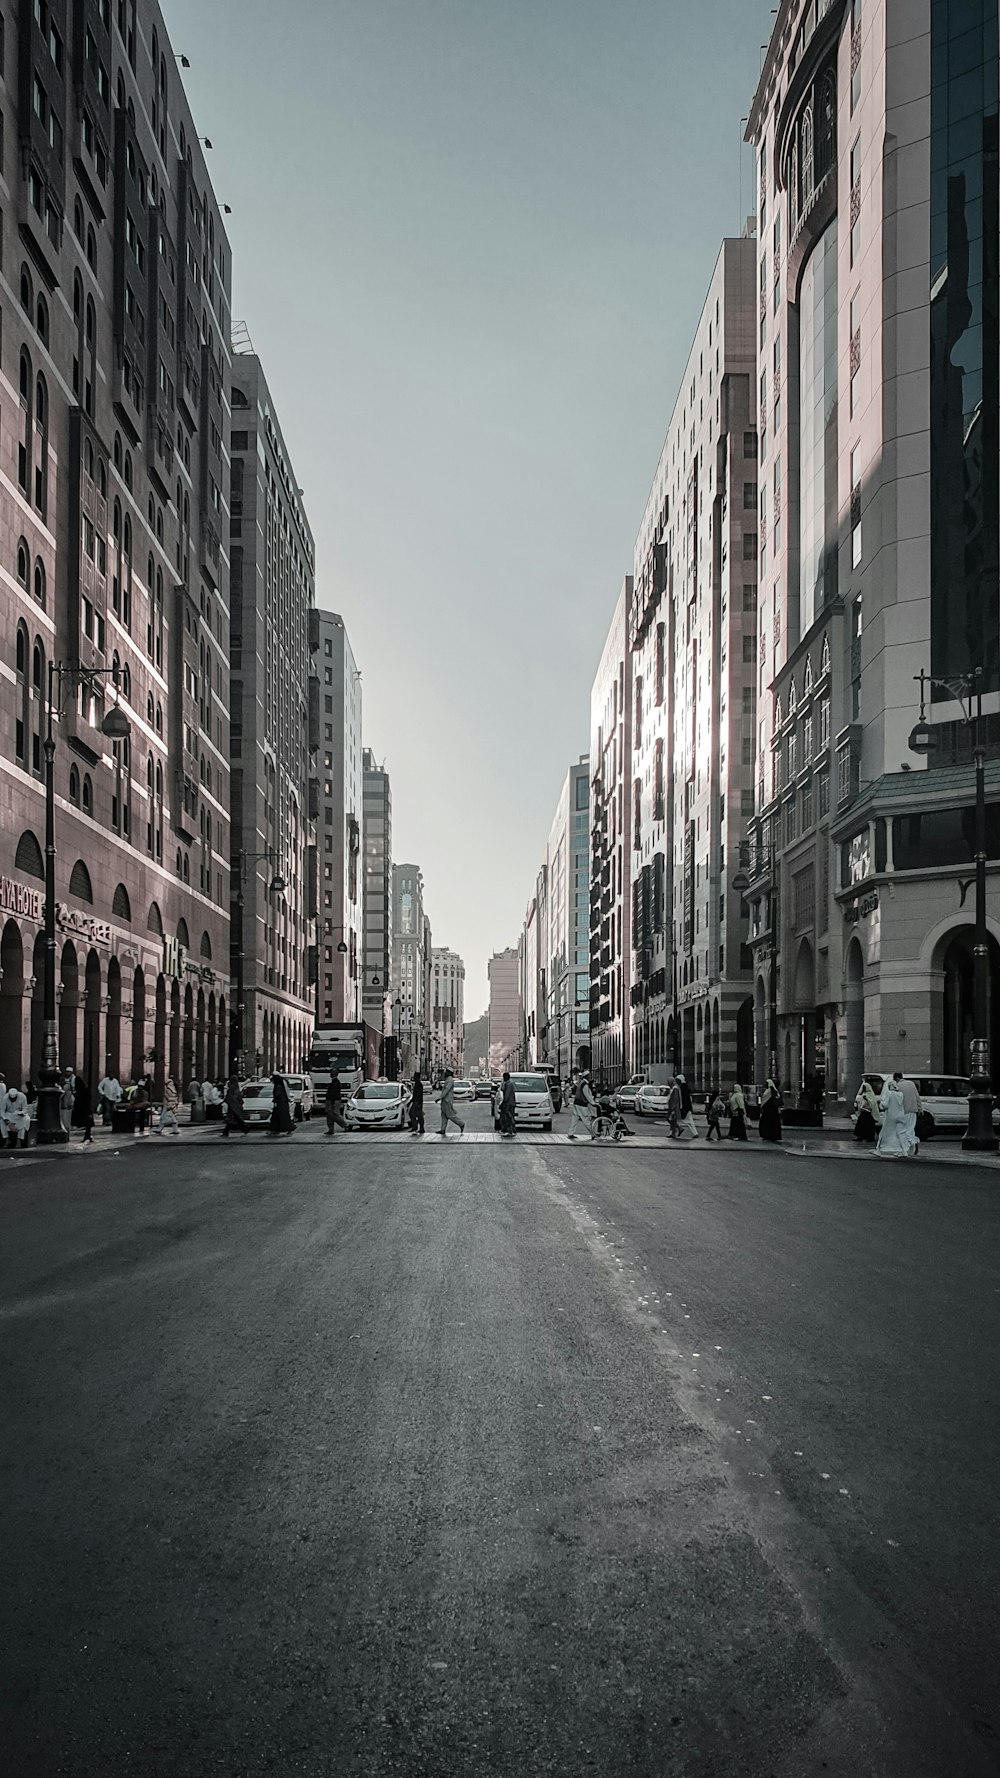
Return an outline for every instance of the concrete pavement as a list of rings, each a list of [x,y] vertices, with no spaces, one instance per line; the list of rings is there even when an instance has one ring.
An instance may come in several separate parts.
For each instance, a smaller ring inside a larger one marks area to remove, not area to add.
[[[995,1278],[996,1198],[983,1174],[869,1167],[722,1151],[323,1138],[318,1130],[288,1142],[150,1143],[145,1154],[18,1166],[0,1189],[0,1315],[5,1436],[0,1463],[7,1578],[0,1595],[4,1769],[16,1775],[331,1774],[428,1778],[837,1774],[959,1778],[997,1770],[995,1447],[1000,1307]]]

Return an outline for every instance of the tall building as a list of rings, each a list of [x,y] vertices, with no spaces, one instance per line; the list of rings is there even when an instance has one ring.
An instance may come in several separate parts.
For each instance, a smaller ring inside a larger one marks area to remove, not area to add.
[[[387,1033],[387,1018],[390,999],[393,912],[392,908],[391,795],[389,775],[385,769],[377,766],[371,749],[364,749],[362,758],[363,780],[363,954],[362,1009],[364,1021],[383,1038]]]
[[[561,792],[550,831],[547,849],[548,875],[548,1031],[546,1053],[539,1059],[549,1061],[561,1078],[568,1078],[579,1057],[580,1048],[589,1049],[590,1004],[589,947],[590,792],[588,756],[584,754],[569,770]]]
[[[5,561],[0,610],[6,676],[2,701],[0,888],[4,920],[0,944],[0,1062],[9,1081],[39,1072],[43,1016],[44,748],[48,675],[54,670],[54,781],[59,1059],[94,1084],[107,1066],[127,1076],[170,1070],[178,1081],[225,1070],[229,1003],[229,574],[227,433],[229,425],[231,257],[226,235],[160,9],[149,0],[114,6],[65,1],[5,8],[2,54],[5,198],[0,211],[3,365],[0,375],[0,485]],[[115,703],[125,713],[129,734],[113,741],[101,725]]]
[[[393,1032],[398,1042],[399,1077],[408,1081],[420,1066],[426,1047],[426,961],[424,953],[425,925],[422,872],[416,864],[393,864],[393,931],[391,980]]]
[[[602,1080],[613,1086],[628,1077],[631,1066],[630,1030],[632,821],[634,794],[632,779],[633,653],[629,644],[628,625],[633,596],[633,576],[626,576],[618,597],[591,693],[591,719],[590,1016],[591,1067]]]
[[[311,1039],[315,1000],[316,853],[310,791],[315,735],[309,728],[309,625],[315,590],[314,544],[290,458],[259,359],[249,352],[234,357],[232,381],[231,610],[233,973],[237,991],[232,1024],[231,1065],[243,1073],[301,1068]]]
[[[431,1026],[432,1069],[435,1074],[447,1067],[458,1076],[462,1075],[464,1067],[464,988],[465,970],[463,960],[450,949],[435,947],[432,954],[432,987],[433,999],[429,1009]]]
[[[489,995],[489,1067],[492,1074],[506,1066],[509,1059],[515,1057],[520,1039],[520,1023],[519,960],[517,947],[509,947],[503,951],[493,954],[488,965]]]
[[[315,825],[319,872],[318,969],[315,1022],[322,1025],[360,1022],[362,1016],[361,995],[363,921],[363,883],[361,861],[363,806],[362,727],[362,685],[342,616],[318,609],[312,615],[311,645],[313,655],[310,720],[317,738],[318,811]]]
[[[753,772],[756,724],[757,482],[756,383],[756,243],[751,235],[722,243],[637,538],[628,638],[633,660],[631,795],[631,897],[633,1066],[671,1062],[699,1089],[752,1076],[752,981],[744,902],[733,884],[754,803]]]
[[[792,1092],[852,1099],[863,1069],[887,1066],[968,1074],[972,1021],[972,902],[959,887],[971,875],[973,776],[959,678],[981,667],[991,803],[999,790],[1000,618],[996,595],[998,544],[998,64],[996,0],[839,0],[824,6],[781,0],[748,120],[758,165],[760,494],[757,804],[747,870],[755,969],[756,1077],[775,1069]],[[908,751],[909,732],[921,715],[918,673],[931,672],[927,710],[937,747],[924,759]],[[1000,1040],[1000,924],[989,914],[993,1056]],[[992,812],[986,847],[993,884],[1000,842]]]

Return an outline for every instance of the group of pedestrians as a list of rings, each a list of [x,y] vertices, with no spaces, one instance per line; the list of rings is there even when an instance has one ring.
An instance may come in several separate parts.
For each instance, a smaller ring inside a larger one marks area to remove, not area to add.
[[[858,1142],[874,1145],[877,1156],[892,1158],[916,1158],[919,1152],[919,1120],[923,1107],[915,1082],[897,1070],[884,1083],[878,1098],[870,1081],[863,1078],[855,1100],[855,1137]]]
[[[296,1127],[286,1082],[282,1075],[276,1073],[271,1076],[272,1090],[272,1109],[268,1122],[268,1134],[276,1137],[292,1135]],[[234,1130],[245,1136],[250,1133],[246,1118],[242,1086],[235,1071],[229,1077],[222,1100],[223,1108],[223,1127],[221,1132],[222,1138],[228,1138]]]

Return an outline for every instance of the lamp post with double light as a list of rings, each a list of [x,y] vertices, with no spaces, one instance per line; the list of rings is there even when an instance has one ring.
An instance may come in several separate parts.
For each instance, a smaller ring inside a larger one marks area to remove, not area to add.
[[[996,1152],[1000,1143],[993,1127],[993,1094],[991,1084],[989,1029],[989,958],[986,913],[986,860],[985,747],[982,723],[982,667],[967,674],[943,679],[922,672],[915,677],[920,686],[920,720],[909,734],[909,749],[924,756],[935,750],[940,743],[936,727],[926,720],[926,686],[946,691],[961,705],[963,721],[971,732],[975,772],[975,835],[974,839],[975,891],[973,966],[973,1035],[970,1062],[969,1123],[961,1144],[966,1151]]]
[[[242,1060],[245,1055],[245,948],[244,925],[244,887],[249,877],[248,865],[265,859],[272,867],[272,876],[268,891],[271,896],[283,893],[286,885],[277,863],[277,852],[275,848],[265,848],[259,851],[241,850],[233,873],[236,883],[233,959],[235,983],[235,1003],[230,1021],[229,1042],[229,1073],[243,1076]]]
[[[61,1122],[56,1009],[56,939],[54,779],[55,741],[53,730],[54,688],[58,682],[59,715],[62,711],[62,688],[64,679],[84,683],[102,677],[118,682],[120,668],[90,668],[78,662],[50,662],[48,671],[45,738],[43,744],[45,767],[45,891],[42,1049],[36,1139],[39,1145],[62,1144],[70,1139]],[[113,742],[126,741],[131,733],[129,720],[117,701],[106,713],[100,725],[101,733]]]

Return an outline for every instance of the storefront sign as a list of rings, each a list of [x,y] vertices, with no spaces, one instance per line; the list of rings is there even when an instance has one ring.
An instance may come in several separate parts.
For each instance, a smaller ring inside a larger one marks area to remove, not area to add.
[[[58,903],[56,908],[57,924],[61,930],[83,938],[92,944],[109,946],[111,939],[110,925],[78,910],[72,909],[66,904]]]
[[[861,919],[876,911],[879,906],[878,889],[874,889],[867,894],[845,907],[844,914],[845,922],[851,925],[859,923]]]
[[[871,873],[870,842],[869,831],[867,827],[857,834],[847,843],[847,881],[852,886],[866,879]]]
[[[179,980],[185,969],[187,957],[186,948],[180,944],[177,937],[164,937],[163,944],[163,972],[165,976]]]
[[[0,909],[5,912],[41,924],[42,918],[43,899],[42,892],[5,877],[0,877]]]
[[[210,966],[200,964],[185,953],[183,967],[185,973],[199,981],[208,984],[215,984],[215,972]]]

